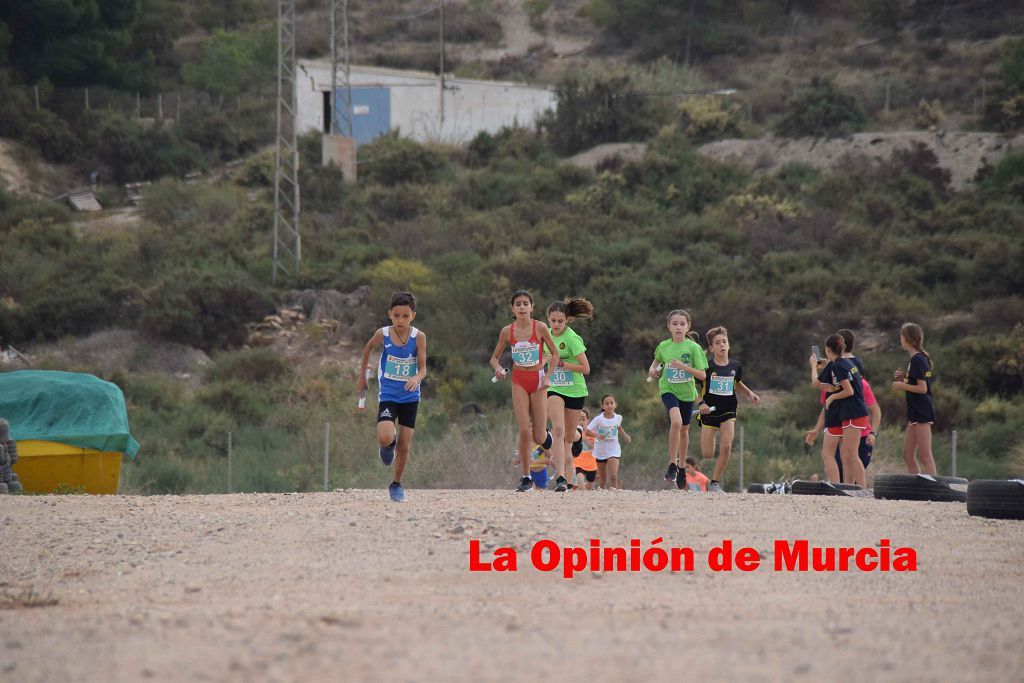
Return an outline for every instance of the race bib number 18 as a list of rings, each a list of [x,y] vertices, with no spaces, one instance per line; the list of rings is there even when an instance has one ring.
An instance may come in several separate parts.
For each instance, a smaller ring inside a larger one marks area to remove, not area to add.
[[[389,355],[386,360],[384,371],[384,378],[397,381],[408,381],[415,373],[415,369],[417,366],[417,360],[415,357],[405,358],[399,358]]]

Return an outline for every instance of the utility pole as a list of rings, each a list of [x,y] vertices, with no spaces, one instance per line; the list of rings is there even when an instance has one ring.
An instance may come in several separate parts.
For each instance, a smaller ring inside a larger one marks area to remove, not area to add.
[[[295,0],[279,0],[278,33],[278,67],[277,128],[275,148],[275,177],[272,284],[276,285],[279,270],[282,274],[297,276],[301,265],[301,239],[299,229],[300,207],[300,194],[298,174],[296,83],[295,16]]]
[[[352,101],[350,71],[351,67],[349,41],[348,0],[332,0],[332,7],[331,41],[332,49],[332,91],[330,99],[332,104],[331,119],[331,134],[342,135],[342,126],[338,118],[337,94],[340,89],[345,88],[345,103],[344,110],[347,121],[347,135],[348,139],[353,139]],[[343,80],[339,80],[339,51],[344,52]],[[339,32],[339,22],[342,28]]]
[[[445,116],[445,104],[444,102],[445,88],[445,0],[439,0],[440,48],[440,121],[441,127],[443,127]]]

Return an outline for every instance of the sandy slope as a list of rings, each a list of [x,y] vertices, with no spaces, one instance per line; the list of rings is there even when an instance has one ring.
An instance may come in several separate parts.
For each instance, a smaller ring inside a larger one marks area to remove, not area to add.
[[[1024,523],[969,518],[963,505],[804,497],[628,492],[514,494],[506,491],[411,491],[406,505],[390,504],[383,491],[341,491],[328,494],[281,494],[185,497],[0,497],[0,679],[21,681],[254,680],[509,680],[552,675],[571,680],[680,680],[1019,680],[1024,665],[1020,626],[1024,621]],[[766,566],[750,574],[712,573],[703,567],[708,549],[725,539],[770,552],[776,538],[830,545],[872,546],[885,537],[918,550],[918,573],[776,573],[765,551]],[[545,535],[564,544],[585,544],[592,535],[611,545],[656,538],[697,550],[696,573],[581,574],[570,581],[529,567],[528,548]],[[520,548],[520,568],[515,574],[480,574],[468,572],[469,538]]]

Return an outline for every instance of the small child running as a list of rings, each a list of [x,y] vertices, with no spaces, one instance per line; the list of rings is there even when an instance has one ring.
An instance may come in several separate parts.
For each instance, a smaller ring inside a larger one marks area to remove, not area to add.
[[[539,444],[535,444],[533,448],[528,455],[529,467],[534,490],[545,490],[549,480],[548,466],[550,462],[550,452],[546,450]],[[516,448],[513,465],[521,465],[520,454]]]
[[[715,493],[723,492],[720,482],[725,472],[730,456],[735,432],[738,404],[736,389],[742,390],[756,407],[760,402],[760,397],[742,382],[743,373],[739,362],[729,357],[728,329],[719,325],[708,331],[706,335],[713,358],[706,370],[702,396],[698,408],[698,422],[701,427],[701,452],[704,459],[713,458],[715,447],[715,432],[719,438],[719,454],[707,491]],[[677,486],[682,489],[686,484],[685,480],[677,480]]]
[[[619,433],[623,436],[627,443],[631,443],[631,437],[622,427],[622,416],[615,413],[616,401],[613,395],[605,394],[601,400],[602,413],[594,417],[588,425],[587,430],[585,434],[595,439],[593,455],[596,461],[600,489],[620,489],[619,475],[619,461],[621,457],[621,447],[619,443]]]
[[[590,418],[588,409],[583,407],[580,412],[578,429],[579,439],[573,442],[573,448],[576,488],[582,487],[586,490],[593,490],[597,475],[597,463],[593,454],[594,438],[586,435],[586,428],[589,424]],[[579,445],[579,453],[575,450]]]
[[[697,461],[692,457],[688,456],[685,460],[685,465],[684,469],[685,475],[685,490],[692,491],[702,491],[707,492],[709,481],[706,475],[705,475],[697,469]]]
[[[357,386],[357,391],[365,391],[367,387],[366,373],[370,355],[373,350],[383,346],[378,367],[379,399],[377,423],[377,435],[380,459],[386,467],[394,463],[394,478],[388,489],[391,501],[402,502],[406,499],[401,480],[407,463],[417,415],[421,383],[427,372],[427,346],[426,335],[411,324],[416,318],[416,298],[411,292],[397,292],[391,298],[388,314],[392,324],[377,330],[363,349]]]

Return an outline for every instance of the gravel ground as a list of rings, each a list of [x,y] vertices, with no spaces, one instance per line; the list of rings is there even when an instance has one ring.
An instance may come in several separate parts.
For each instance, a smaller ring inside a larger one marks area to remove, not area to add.
[[[404,506],[387,502],[385,491],[173,497],[0,496],[0,681],[509,680],[552,675],[571,680],[683,679],[962,681],[1020,681],[1024,667],[1021,628],[1024,618],[1024,523],[968,517],[963,504],[876,501],[872,499],[634,491],[518,494],[502,491],[411,491]],[[532,568],[528,550],[541,538],[584,547],[593,536],[607,546],[664,537],[665,545],[693,547],[698,562],[694,573],[582,573],[570,580]],[[772,568],[773,541],[807,539],[812,545],[873,547],[883,539],[917,549],[917,573],[787,573]],[[706,566],[707,552],[725,539],[760,550],[766,565],[751,573],[712,573]],[[476,538],[487,548],[507,545],[519,549],[519,572],[470,573],[469,540]]]

